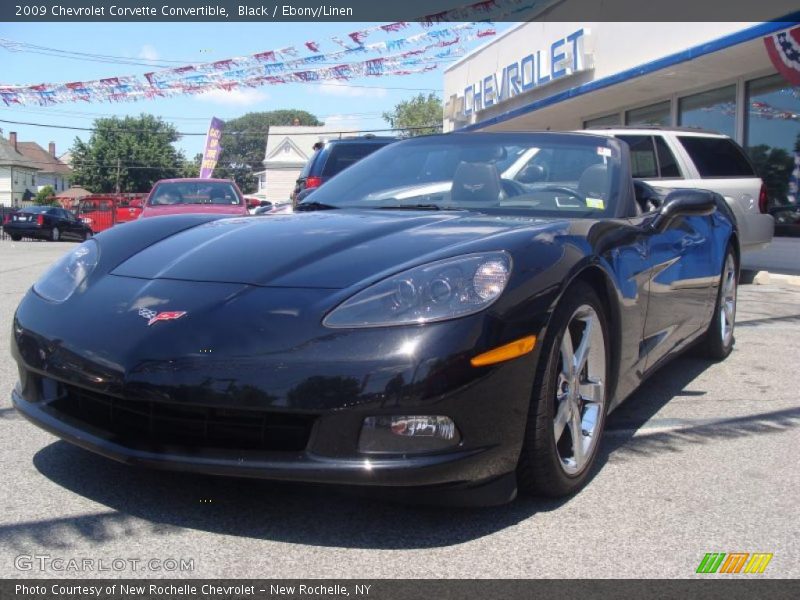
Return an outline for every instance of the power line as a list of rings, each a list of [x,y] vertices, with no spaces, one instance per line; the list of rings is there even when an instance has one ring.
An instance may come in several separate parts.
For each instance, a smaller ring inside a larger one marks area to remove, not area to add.
[[[149,133],[155,135],[202,136],[206,136],[208,132],[178,132],[156,131],[145,129],[118,128],[112,129],[101,129],[90,127],[83,127],[48,124],[0,119],[0,123],[31,126],[47,128],[94,132],[101,131],[112,133]],[[294,136],[301,135],[340,135],[344,134],[351,135],[355,133],[372,133],[425,130],[433,128],[442,128],[442,122],[425,126],[398,128],[366,129],[316,132],[298,132],[291,134]],[[253,130],[223,131],[223,135],[268,135],[270,130]]]
[[[22,109],[0,106],[0,110],[5,110],[10,112],[31,114],[38,115],[59,115],[85,119],[108,118],[119,117],[120,115],[113,113],[108,113],[77,111],[73,111],[58,109],[44,109],[26,108]],[[337,113],[314,115],[317,119],[323,120],[336,118],[337,119],[350,118],[355,119],[362,118],[381,117],[384,112],[364,112],[360,113]],[[198,117],[178,116],[158,115],[161,119],[169,121],[193,121],[208,122],[209,117]],[[218,117],[224,121],[228,121],[236,119],[244,115],[239,115],[239,117]]]

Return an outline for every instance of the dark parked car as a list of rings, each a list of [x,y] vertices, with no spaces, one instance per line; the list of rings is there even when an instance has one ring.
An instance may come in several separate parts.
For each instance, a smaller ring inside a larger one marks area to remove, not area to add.
[[[346,138],[329,141],[318,148],[305,166],[296,182],[291,198],[295,206],[312,192],[336,174],[375,151],[389,144],[396,142],[398,138],[390,137],[381,137],[369,136]]]
[[[92,229],[68,210],[59,207],[47,206],[31,206],[7,215],[4,219],[3,230],[12,240],[17,241],[24,237],[50,240],[54,241],[69,240],[86,240],[93,236]]]
[[[775,236],[785,236],[800,237],[800,204],[787,204],[771,207],[768,212],[775,218]]]
[[[723,197],[711,191],[674,190],[664,199],[631,178],[628,145],[614,138],[574,133],[470,133],[415,138],[393,144],[363,159],[318,190],[292,214],[257,219],[194,214],[141,220],[102,233],[61,259],[24,297],[14,316],[12,350],[21,378],[12,393],[13,404],[31,421],[70,442],[119,461],[158,468],[262,478],[385,487],[449,501],[486,504],[510,501],[518,491],[559,497],[579,490],[591,473],[608,414],[668,360],[696,343],[712,359],[726,358],[733,347],[739,249],[735,220]],[[518,148],[536,148],[559,168],[559,182],[526,187],[501,177],[496,165]]]

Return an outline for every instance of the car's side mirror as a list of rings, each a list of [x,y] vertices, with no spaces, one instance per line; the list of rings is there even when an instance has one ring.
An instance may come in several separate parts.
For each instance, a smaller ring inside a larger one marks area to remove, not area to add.
[[[687,189],[672,191],[664,200],[651,224],[654,229],[661,230],[665,229],[672,220],[680,216],[704,216],[712,214],[717,208],[715,194],[707,190],[692,190]]]

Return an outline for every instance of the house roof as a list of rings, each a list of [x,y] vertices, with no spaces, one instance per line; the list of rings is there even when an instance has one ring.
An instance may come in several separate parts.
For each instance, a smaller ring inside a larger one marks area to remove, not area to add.
[[[92,192],[78,186],[72,186],[61,193],[57,194],[56,198],[70,199],[81,198],[92,194]]]
[[[60,175],[68,175],[72,173],[72,169],[67,165],[63,163],[35,142],[18,142],[17,147],[19,152],[26,158],[38,167],[43,173],[54,173]]]
[[[332,127],[324,126],[271,126],[268,133],[263,164],[267,166],[274,164],[286,167],[289,163],[298,164],[302,167],[309,158],[314,153],[313,146],[318,141],[322,142],[341,137],[352,132],[342,132],[340,128]],[[284,155],[279,155],[278,150],[284,147],[289,141],[289,151]],[[353,134],[358,133],[354,129]]]
[[[32,161],[20,152],[16,151],[12,145],[0,135],[0,165],[25,167],[32,169],[40,170],[40,166]]]

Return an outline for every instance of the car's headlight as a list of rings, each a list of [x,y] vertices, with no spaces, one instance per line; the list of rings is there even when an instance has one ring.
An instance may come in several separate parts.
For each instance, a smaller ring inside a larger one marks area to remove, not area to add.
[[[324,318],[323,325],[333,328],[371,327],[416,324],[446,320],[473,314],[490,306],[505,289],[511,269],[511,258],[504,252],[498,251],[450,258],[416,267],[390,277],[363,290],[341,304]]]
[[[78,246],[58,261],[34,284],[33,288],[36,293],[47,300],[58,303],[66,301],[88,277],[97,265],[99,252],[97,243],[93,238]]]

